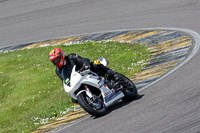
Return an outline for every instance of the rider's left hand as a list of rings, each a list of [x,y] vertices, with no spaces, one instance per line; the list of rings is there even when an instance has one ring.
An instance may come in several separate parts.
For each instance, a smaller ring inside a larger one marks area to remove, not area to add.
[[[91,66],[87,65],[84,64],[82,68],[79,70],[82,71],[89,69],[90,67]]]
[[[83,65],[84,70],[86,70],[90,68],[90,66],[88,65]]]

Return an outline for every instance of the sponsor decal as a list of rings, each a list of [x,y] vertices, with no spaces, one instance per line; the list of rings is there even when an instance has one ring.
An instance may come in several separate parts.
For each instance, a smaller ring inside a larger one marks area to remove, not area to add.
[[[69,81],[69,78],[68,77],[65,81],[66,85]]]
[[[51,50],[50,55],[54,53],[54,50]]]
[[[105,93],[105,97],[106,97],[113,92],[114,92],[114,90],[110,90],[112,91],[109,91]]]
[[[108,102],[123,92],[119,91],[118,92],[114,92],[110,94],[104,98],[106,104]]]
[[[51,56],[50,59],[53,59],[54,57],[55,56]]]
[[[74,74],[73,75],[73,76],[77,76],[77,73],[76,73]]]
[[[99,87],[101,88],[104,84],[104,80],[100,80],[98,83]]]

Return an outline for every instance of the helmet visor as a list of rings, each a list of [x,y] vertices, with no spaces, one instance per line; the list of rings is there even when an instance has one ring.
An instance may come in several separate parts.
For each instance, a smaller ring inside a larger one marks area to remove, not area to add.
[[[61,59],[61,57],[59,56],[57,57],[53,60],[52,61],[55,66],[57,66],[59,63]]]

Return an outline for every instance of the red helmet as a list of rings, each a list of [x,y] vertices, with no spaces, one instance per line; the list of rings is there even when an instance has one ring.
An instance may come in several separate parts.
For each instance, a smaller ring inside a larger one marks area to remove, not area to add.
[[[62,50],[58,48],[54,48],[49,54],[49,59],[52,61],[54,65],[60,68],[63,66],[64,62],[65,55],[63,51]]]

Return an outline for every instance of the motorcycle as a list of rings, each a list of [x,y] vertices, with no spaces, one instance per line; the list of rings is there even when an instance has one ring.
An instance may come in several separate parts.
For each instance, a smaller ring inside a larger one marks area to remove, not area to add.
[[[75,66],[70,65],[62,69],[62,75],[64,79],[63,82],[64,88],[67,93],[71,95],[72,99],[76,100],[85,111],[94,116],[102,116],[106,114],[107,112],[108,107],[121,100],[128,101],[134,100],[137,96],[137,89],[135,85],[130,79],[123,75],[118,73],[119,77],[119,81],[115,81],[113,77],[111,76],[106,76],[104,77],[100,76],[94,72],[93,72],[89,69],[82,71],[77,71]],[[105,66],[108,66],[108,61],[104,58],[102,57],[96,60],[96,64],[101,64]]]

